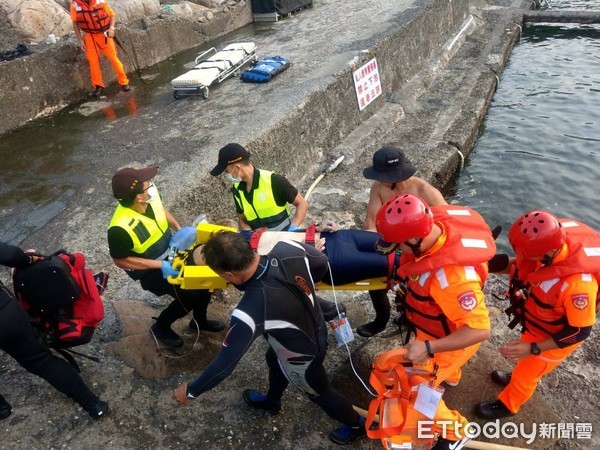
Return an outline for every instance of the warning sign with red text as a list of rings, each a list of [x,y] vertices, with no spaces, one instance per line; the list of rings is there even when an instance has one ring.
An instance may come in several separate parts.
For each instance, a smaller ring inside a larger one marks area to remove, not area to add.
[[[361,111],[381,94],[381,85],[376,57],[372,59],[353,73],[354,82],[359,108]]]

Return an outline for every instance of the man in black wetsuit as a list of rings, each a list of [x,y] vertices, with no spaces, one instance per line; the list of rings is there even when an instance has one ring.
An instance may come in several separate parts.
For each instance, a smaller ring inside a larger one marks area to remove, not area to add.
[[[253,341],[262,333],[269,345],[266,358],[269,369],[269,389],[265,395],[250,389],[244,391],[243,398],[250,406],[276,414],[281,410],[280,398],[290,382],[303,392],[308,398],[320,406],[328,415],[345,424],[328,434],[333,441],[340,444],[348,444],[366,435],[364,421],[353,409],[350,401],[331,387],[323,365],[327,344],[327,332],[322,310],[315,292],[314,281],[320,281],[327,271],[327,257],[312,247],[290,241],[278,242],[269,254],[261,256],[254,252],[247,241],[239,234],[231,232],[220,232],[210,239],[203,249],[203,255],[209,267],[245,293],[232,315],[226,338],[218,355],[197,378],[190,383],[183,383],[174,391],[174,399],[183,404],[187,404],[228,377]]]
[[[7,288],[0,281],[0,349],[15,358],[18,363],[30,372],[43,378],[58,390],[71,398],[85,409],[93,419],[100,419],[108,410],[108,404],[97,397],[87,386],[81,377],[65,360],[54,355],[44,343],[41,335],[31,326],[28,314],[23,310]],[[28,266],[38,258],[16,247],[0,241],[0,264],[10,267],[23,268]],[[11,413],[12,409],[9,403],[0,394],[0,419],[6,419]]]

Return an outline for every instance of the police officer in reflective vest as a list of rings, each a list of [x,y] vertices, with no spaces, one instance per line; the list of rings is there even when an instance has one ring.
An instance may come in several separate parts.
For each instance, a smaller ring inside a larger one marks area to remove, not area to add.
[[[156,187],[152,181],[159,167],[148,167],[143,169],[125,168],[118,171],[112,178],[113,195],[120,201],[108,227],[108,241],[110,253],[115,265],[125,270],[132,279],[140,281],[142,288],[160,296],[167,294],[174,298],[170,305],[159,315],[156,322],[151,328],[152,335],[163,344],[170,347],[180,347],[183,343],[181,337],[171,329],[172,323],[193,311],[193,318],[189,325],[190,330],[221,331],[225,327],[220,321],[206,319],[207,309],[211,295],[209,290],[185,290],[167,281],[168,276],[178,276],[178,271],[174,270],[167,259],[171,237],[171,228],[177,231],[182,228],[176,220],[163,205]]]
[[[495,419],[516,414],[522,405],[531,398],[540,380],[580,346],[590,334],[596,318],[598,283],[600,276],[600,233],[581,223],[571,219],[559,219],[551,213],[541,210],[534,210],[518,218],[513,224],[509,232],[509,241],[517,255],[516,258],[507,258],[503,273],[509,273],[509,288],[508,295],[511,305],[507,312],[515,318],[508,326],[514,328],[518,323],[523,327],[520,340],[510,341],[499,350],[503,357],[517,363],[512,373],[494,369],[491,375],[493,381],[506,387],[498,396],[497,400],[480,403],[477,408],[477,414],[482,418]]]
[[[101,51],[108,58],[117,76],[117,81],[125,92],[130,90],[129,81],[122,64],[117,55],[114,39],[116,17],[112,8],[103,0],[71,0],[70,9],[70,14],[74,30],[76,35],[89,63],[93,90],[90,95],[95,96],[101,96],[104,88],[100,66],[99,56]]]
[[[294,231],[299,227],[305,218],[308,206],[306,201],[296,188],[289,183],[283,176],[254,167],[250,162],[250,154],[242,145],[231,142],[219,150],[218,163],[209,173],[213,176],[218,176],[223,173],[228,180],[234,184],[231,190],[235,201],[240,230],[253,230],[265,227],[274,231]],[[291,217],[289,204],[296,206],[295,216]]]

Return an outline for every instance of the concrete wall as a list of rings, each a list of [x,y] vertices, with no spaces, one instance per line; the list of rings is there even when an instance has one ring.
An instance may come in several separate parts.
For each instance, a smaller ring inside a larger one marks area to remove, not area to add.
[[[72,34],[69,39],[62,40],[56,45],[41,44],[32,47],[34,54],[8,62],[0,63],[0,110],[3,114],[3,119],[0,123],[0,134],[14,129],[39,116],[48,114],[79,100],[91,89],[87,62],[84,55],[79,49],[77,41]],[[149,18],[143,19],[139,27],[117,28],[117,36],[130,56],[121,58],[128,72],[134,71],[132,59],[139,68],[151,66],[181,52],[203,44],[210,40],[239,28],[252,22],[251,6],[248,2],[241,2],[228,13],[222,12],[216,14],[212,20],[206,23],[200,23],[194,20],[172,16]],[[108,84],[116,80],[107,60],[102,57],[104,82]]]
[[[410,9],[397,19],[399,23],[397,31],[379,41],[369,49],[377,57],[382,83],[383,94],[365,110],[359,111],[357,107],[352,75],[353,68],[349,66],[335,75],[332,82],[315,92],[268,130],[262,130],[259,136],[246,144],[249,149],[260,156],[256,161],[273,171],[285,174],[291,180],[299,183],[301,175],[312,171],[314,162],[321,159],[324,149],[333,149],[357,127],[380,109],[392,93],[402,88],[408,80],[420,71],[432,54],[458,30],[468,16],[469,10],[469,0],[457,0],[450,3],[444,0],[435,0],[423,8]],[[222,211],[222,198],[203,198],[203,202],[210,211]],[[359,67],[372,57],[366,52],[356,60],[355,68]],[[186,209],[186,202],[179,196],[180,209]],[[189,197],[189,205],[197,204],[198,198]],[[289,158],[292,153],[298,157]]]

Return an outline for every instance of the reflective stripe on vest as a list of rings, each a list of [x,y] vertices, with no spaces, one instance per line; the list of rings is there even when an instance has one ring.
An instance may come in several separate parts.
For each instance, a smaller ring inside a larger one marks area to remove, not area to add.
[[[89,4],[81,0],[71,0],[76,13],[76,21],[80,29],[85,32],[93,34],[101,33],[108,30],[110,26],[111,19],[102,5],[106,2],[103,0],[91,0]]]
[[[123,228],[128,234],[133,242],[133,246],[132,251],[142,258],[161,260],[168,249],[171,234],[165,212],[159,194],[150,204],[155,215],[155,219],[150,218],[133,210],[133,209],[119,205],[118,206],[109,225],[109,228],[116,226]]]
[[[248,202],[245,193],[239,189],[239,183],[236,183],[232,189],[234,195],[234,199],[242,210],[248,224],[252,229],[256,229],[266,227],[271,230],[281,230],[288,224],[281,226],[286,219],[289,221],[290,212],[289,205],[280,206],[276,204],[272,188],[272,172],[260,169],[258,187],[251,192],[252,197],[251,202]]]
[[[430,256],[426,255],[416,260],[413,254],[402,253],[398,274],[400,278],[422,274],[428,271],[435,271],[440,268],[448,265],[471,266],[477,266],[482,263],[487,263],[495,254],[496,248],[494,240],[488,225],[478,213],[470,208],[453,205],[439,205],[431,208],[434,216],[434,223],[444,230],[446,237],[446,242]],[[484,282],[488,274],[479,273]]]

